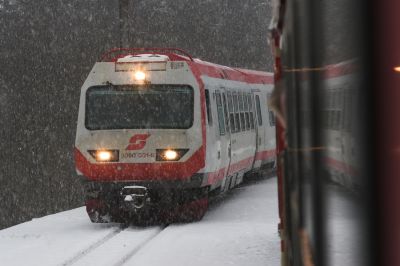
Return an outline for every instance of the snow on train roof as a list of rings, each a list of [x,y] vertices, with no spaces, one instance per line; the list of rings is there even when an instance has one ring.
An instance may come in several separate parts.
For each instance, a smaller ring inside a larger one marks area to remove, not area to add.
[[[194,62],[204,67],[202,70],[210,76],[219,78],[220,77],[226,79],[230,79],[240,81],[245,81],[251,83],[256,83],[273,84],[273,73],[261,71],[244,69],[231,67],[226,66],[213,63],[195,58]],[[208,69],[204,69],[205,66]],[[210,70],[214,68],[214,71]]]
[[[134,62],[151,62],[158,61],[156,62],[163,61],[168,61],[170,60],[169,56],[160,54],[135,54],[133,55],[127,55],[123,57],[117,59],[117,62],[125,63]]]
[[[176,48],[114,48],[102,55],[100,62],[131,63],[156,62],[179,61],[184,61],[191,62],[199,72],[197,74],[203,74],[211,77],[254,83],[273,84],[273,73],[230,67],[213,63],[196,58],[194,58],[188,53],[183,50]]]

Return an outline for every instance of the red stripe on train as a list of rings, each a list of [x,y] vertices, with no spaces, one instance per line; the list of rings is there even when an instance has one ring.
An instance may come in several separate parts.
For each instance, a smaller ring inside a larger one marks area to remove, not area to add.
[[[333,78],[340,77],[346,75],[354,74],[357,70],[357,66],[356,62],[352,61],[348,61],[350,62],[345,62],[326,66],[324,72],[324,78],[328,79]]]
[[[330,157],[326,157],[322,160],[324,161],[326,165],[335,170],[352,176],[357,176],[358,174],[358,170],[354,167],[342,161],[337,160]]]
[[[246,168],[250,167],[253,161],[253,157],[249,157],[247,158],[242,160],[238,162],[231,165],[230,165],[229,169],[229,173],[227,173],[227,175],[231,175],[232,174],[240,171]],[[225,167],[214,172],[209,173],[208,175],[207,184],[210,185],[215,183],[223,179],[225,175]],[[271,158],[276,156],[276,151],[275,149],[273,150],[269,150],[258,152],[257,152],[255,156],[255,160],[261,160],[263,161]]]
[[[276,151],[275,149],[273,150],[269,150],[258,152],[256,153],[255,160],[261,160],[263,161],[275,156],[276,156]]]
[[[225,167],[214,172],[208,174],[207,179],[207,184],[210,185],[214,184],[219,181],[223,179],[225,175]]]
[[[244,82],[252,84],[273,84],[274,82],[273,74],[259,71],[255,71],[240,69],[229,68],[211,63],[198,61],[192,62],[189,61],[188,63],[191,67],[192,71],[195,72],[194,70],[195,68],[197,72],[201,74],[199,75],[194,74],[199,77],[202,75],[205,75],[209,77],[230,80]]]
[[[182,162],[148,163],[90,163],[80,151],[75,147],[75,159],[76,167],[83,175],[92,180],[101,181],[128,180],[183,180],[190,177],[204,167],[205,164],[204,159],[205,156],[203,147],[202,147],[194,153],[187,161]]]
[[[251,166],[253,161],[254,157],[249,157],[240,161],[230,165],[229,170],[227,174],[228,175],[230,175],[237,172],[241,171],[243,169]]]

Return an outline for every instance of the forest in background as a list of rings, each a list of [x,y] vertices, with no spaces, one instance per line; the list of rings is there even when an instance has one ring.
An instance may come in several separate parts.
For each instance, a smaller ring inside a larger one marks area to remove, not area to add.
[[[80,88],[93,65],[107,49],[118,47],[122,35],[124,46],[135,47],[175,47],[185,49],[195,57],[212,62],[235,67],[272,71],[272,60],[267,40],[270,11],[269,0],[129,0],[124,11],[128,18],[121,32],[119,20],[119,2],[115,0],[90,0],[84,1],[38,0],[32,1],[0,0],[0,117],[0,229],[38,217],[83,205],[83,195],[80,178],[75,173],[73,153]]]

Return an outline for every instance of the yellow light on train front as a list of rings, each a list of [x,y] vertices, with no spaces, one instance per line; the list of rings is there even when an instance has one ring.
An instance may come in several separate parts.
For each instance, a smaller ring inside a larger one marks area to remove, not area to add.
[[[107,151],[98,151],[96,154],[96,159],[99,161],[109,161],[112,157],[112,156],[111,152]]]
[[[98,162],[118,162],[119,160],[119,151],[117,150],[88,150],[89,154]]]
[[[157,149],[156,152],[156,161],[178,161],[186,154],[189,149]]]
[[[145,81],[146,77],[146,73],[143,71],[138,71],[140,70],[136,71],[134,74],[134,77],[136,81],[141,81],[141,82]]]
[[[400,66],[396,66],[395,68],[394,66],[394,71],[399,72],[400,72]]]
[[[164,155],[165,159],[170,160],[176,160],[178,156],[178,153],[176,151],[172,150],[166,150],[164,153]]]

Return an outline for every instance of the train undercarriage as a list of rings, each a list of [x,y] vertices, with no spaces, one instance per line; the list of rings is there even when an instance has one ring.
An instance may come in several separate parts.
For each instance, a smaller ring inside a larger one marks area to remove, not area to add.
[[[127,223],[131,223],[143,225],[178,222],[189,222],[201,220],[208,208],[208,201],[209,187],[191,187],[186,184],[176,185],[175,181],[170,184],[163,183],[135,182],[95,182],[85,182],[85,202],[87,212],[91,221],[95,223],[105,223],[110,222]]]

